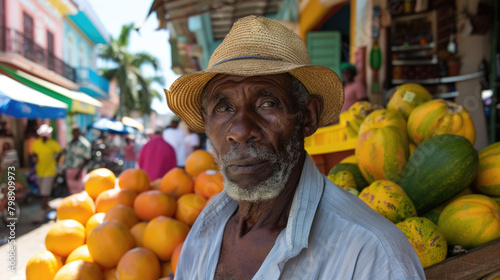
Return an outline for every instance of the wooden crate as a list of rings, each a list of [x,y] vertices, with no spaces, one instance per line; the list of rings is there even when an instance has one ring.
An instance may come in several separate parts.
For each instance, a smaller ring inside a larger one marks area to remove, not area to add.
[[[500,239],[498,239],[482,246],[472,249],[467,252],[456,256],[450,257],[439,263],[425,269],[425,273],[427,280],[490,280],[495,279],[496,275],[500,276]]]

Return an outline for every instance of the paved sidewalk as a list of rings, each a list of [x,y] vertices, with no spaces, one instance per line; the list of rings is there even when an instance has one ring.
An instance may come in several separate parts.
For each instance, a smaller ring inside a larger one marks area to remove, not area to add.
[[[25,279],[25,268],[29,258],[35,253],[45,249],[45,236],[54,222],[53,220],[28,233],[23,235],[17,239],[15,244],[16,248],[16,257],[17,265],[15,274],[8,269],[9,250],[10,244],[5,244],[0,247],[0,279],[5,280],[18,280]]]
[[[45,249],[45,237],[50,228],[54,224],[54,220],[40,225],[35,225],[31,224],[32,219],[40,212],[40,203],[36,201],[29,205],[21,206],[21,218],[19,222],[16,226],[15,253],[16,263],[16,268],[15,272],[9,271],[9,253],[11,244],[7,243],[0,246],[0,280],[18,280],[25,279],[25,269],[29,258],[35,253]],[[58,198],[49,202],[49,206],[56,209],[62,198]],[[9,230],[3,227],[3,224],[0,231],[0,239],[9,235]]]

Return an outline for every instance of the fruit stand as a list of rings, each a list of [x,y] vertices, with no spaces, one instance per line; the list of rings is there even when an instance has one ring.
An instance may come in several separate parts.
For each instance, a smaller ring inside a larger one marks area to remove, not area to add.
[[[311,156],[322,173],[337,185],[356,195],[377,212],[392,222],[403,231],[417,253],[424,269],[427,279],[465,279],[500,280],[500,142],[494,143],[477,152],[473,146],[476,136],[474,125],[467,110],[455,102],[433,98],[425,88],[417,84],[404,84],[397,89],[385,109],[365,101],[357,102],[339,116],[339,124],[321,128],[305,140],[305,149]],[[462,253],[454,252],[449,248],[464,248]]]
[[[427,280],[470,280],[485,279],[483,280],[499,279],[500,275],[500,238],[484,245],[470,250],[466,253],[464,253],[448,258],[437,264],[424,269]]]

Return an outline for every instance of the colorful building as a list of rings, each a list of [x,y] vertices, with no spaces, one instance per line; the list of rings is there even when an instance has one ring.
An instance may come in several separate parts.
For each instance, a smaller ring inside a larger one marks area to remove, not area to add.
[[[63,102],[67,107],[65,118],[45,119],[30,117],[30,119],[16,117],[0,112],[3,133],[13,138],[16,148],[26,162],[27,147],[23,144],[34,132],[41,123],[50,123],[54,128],[53,135],[63,147],[67,143],[70,132],[68,126],[77,123],[84,128],[99,114],[98,110],[110,97],[108,82],[97,74],[96,63],[97,44],[106,44],[110,37],[86,1],[52,0],[0,0],[0,74],[31,88],[49,97]],[[3,88],[0,84],[0,91],[9,92],[12,88]],[[30,94],[27,90],[24,94]]]

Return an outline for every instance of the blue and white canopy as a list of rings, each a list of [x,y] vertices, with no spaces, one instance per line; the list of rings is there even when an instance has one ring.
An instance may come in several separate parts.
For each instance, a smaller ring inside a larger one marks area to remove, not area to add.
[[[68,105],[16,81],[4,75],[0,74],[0,113],[12,116],[16,118],[24,118],[33,119],[38,118],[47,119],[65,118]]]

